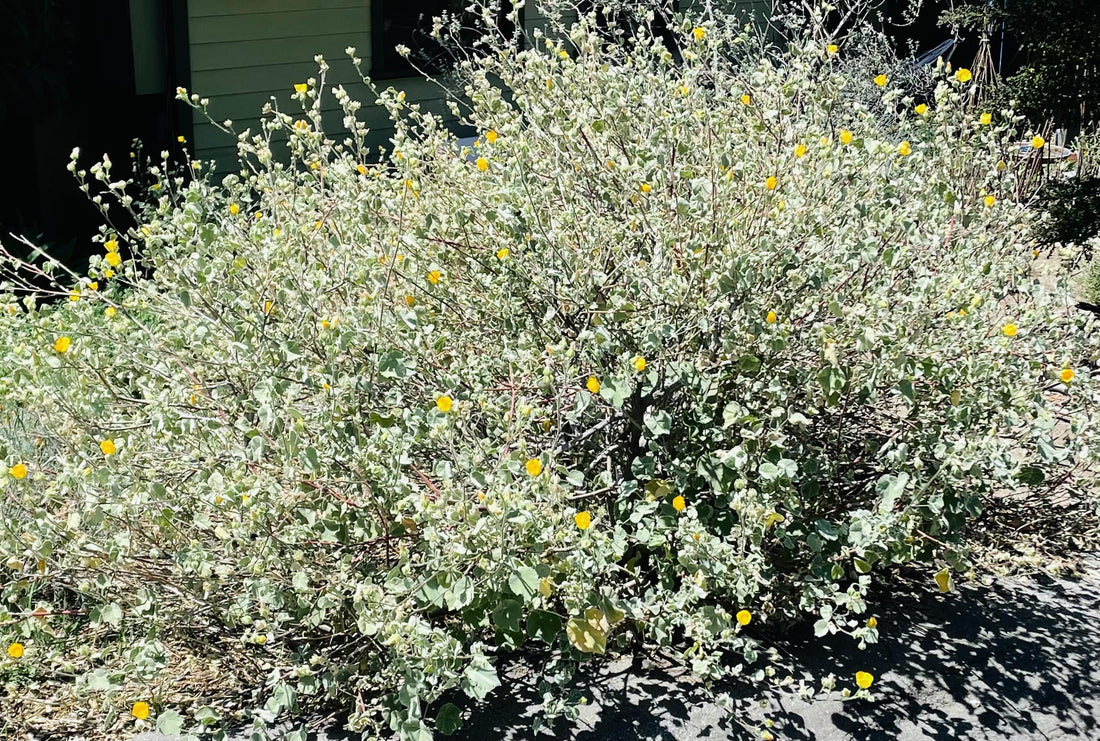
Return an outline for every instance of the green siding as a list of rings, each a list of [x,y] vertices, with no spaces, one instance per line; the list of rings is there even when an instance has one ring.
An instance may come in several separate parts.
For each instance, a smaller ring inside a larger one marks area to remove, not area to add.
[[[761,26],[765,23],[772,13],[775,0],[734,0],[733,4],[738,12],[742,14],[747,21],[751,21],[754,25]],[[707,4],[706,0],[681,0],[680,5],[681,12],[688,12],[695,11],[702,12]]]
[[[318,75],[314,55],[322,54],[330,66],[325,88],[342,84],[351,96],[364,103],[357,116],[371,128],[370,145],[385,145],[393,131],[384,109],[374,105],[375,96],[363,84],[343,50],[353,45],[366,65],[371,58],[371,0],[189,0],[189,23],[192,91],[210,99],[209,113],[217,121],[232,119],[235,130],[257,132],[261,108],[274,97],[279,110],[294,114],[302,109],[292,98],[294,84]],[[236,141],[207,121],[199,112],[194,115],[193,141],[197,158],[216,161],[220,172],[236,170]],[[445,102],[438,86],[415,77],[382,80],[378,86],[405,90],[408,103],[420,103],[424,109],[446,114]],[[343,137],[342,112],[327,89],[322,102],[322,119],[326,132],[337,141]]]
[[[358,0],[236,0],[229,2],[224,0],[189,0],[189,16],[195,18],[241,15],[239,14],[277,13],[285,11],[360,7],[363,3]]]
[[[318,75],[313,57],[320,52],[330,65],[326,86],[343,85],[352,97],[364,103],[358,115],[371,129],[371,146],[385,145],[393,131],[383,109],[374,105],[374,96],[365,88],[343,50],[353,45],[362,60],[371,60],[371,0],[188,0],[188,24],[192,91],[210,100],[209,112],[216,121],[231,119],[237,132],[247,129],[257,132],[261,108],[274,97],[279,110],[292,113],[301,111],[298,103],[292,100],[293,84]],[[217,130],[200,112],[193,115],[193,142],[197,158],[215,160],[221,172],[236,170],[236,139]],[[416,77],[381,80],[380,86],[405,90],[409,102],[420,103],[424,109],[450,116],[439,88]],[[341,140],[342,114],[327,90],[322,107],[323,123],[331,138]],[[525,10],[525,30],[530,36],[536,28],[545,28],[545,15],[534,1]],[[773,0],[741,0],[740,4],[760,20],[769,11]]]
[[[314,55],[323,54],[330,67],[325,87],[341,84],[354,96],[364,101],[364,110],[369,108],[366,89],[343,50],[354,45],[359,56],[370,59],[370,0],[190,0],[187,7],[192,91],[210,99],[209,113],[217,121],[232,119],[236,131],[257,130],[262,106],[274,96],[281,111],[300,112],[300,105],[292,99],[294,84],[318,75]],[[193,114],[195,155],[202,159],[214,159],[221,171],[236,169],[236,139],[217,130],[200,112]],[[328,94],[329,103],[323,107],[323,122],[336,133],[341,127],[342,115]]]

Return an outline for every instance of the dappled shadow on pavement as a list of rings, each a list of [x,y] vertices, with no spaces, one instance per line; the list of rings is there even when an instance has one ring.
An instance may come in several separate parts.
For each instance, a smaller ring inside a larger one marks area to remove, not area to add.
[[[1100,569],[1094,559],[1086,576],[1078,581],[1054,580],[1047,577],[1008,581],[989,587],[965,588],[960,595],[931,595],[897,599],[883,609],[879,624],[881,642],[864,652],[853,651],[839,640],[817,645],[810,639],[794,640],[790,646],[811,672],[835,671],[848,679],[861,668],[880,677],[874,688],[879,702],[831,703],[827,726],[802,738],[847,738],[870,741],[902,738],[944,740],[953,739],[1100,739]]]
[[[1021,739],[1100,739],[1100,561],[1091,559],[1083,579],[1058,581],[1047,577],[1004,581],[989,587],[964,587],[959,594],[894,595],[877,603],[880,642],[860,651],[846,635],[815,638],[809,630],[797,632],[778,646],[793,671],[819,678],[831,672],[838,676],[838,688],[854,687],[854,672],[863,670],[875,674],[874,701],[841,701],[839,692],[810,704],[784,693],[769,692],[767,708],[760,708],[752,688],[736,685],[720,688],[733,696],[738,709],[757,719],[771,718],[775,738],[799,741],[881,741],[903,739],[1002,741]],[[730,721],[728,713],[715,706],[686,669],[661,658],[619,660],[582,675],[574,685],[589,701],[576,725],[561,721],[537,734],[530,727],[541,699],[536,689],[537,675],[518,660],[507,665],[505,686],[494,693],[489,706],[475,711],[455,740],[566,738],[581,741],[684,741],[688,739],[747,741],[760,738],[759,730]]]
[[[761,738],[762,721],[769,718],[775,738],[790,741],[1054,741],[1061,738],[1100,741],[1100,557],[1089,558],[1080,579],[1006,579],[992,586],[964,586],[959,594],[896,591],[873,602],[881,641],[861,651],[845,634],[816,639],[808,626],[776,644],[782,665],[814,682],[831,672],[837,676],[837,691],[812,703],[774,689],[762,695],[747,682],[716,688],[732,696],[733,714],[717,706],[683,664],[665,656],[628,657],[592,664],[580,673],[569,688],[587,699],[576,723],[561,720],[536,732],[532,727],[543,699],[538,689],[542,659],[533,655],[505,658],[499,667],[503,682],[484,705],[467,714],[465,726],[451,738],[457,741],[515,741],[547,739],[582,741],[750,741]],[[874,701],[841,699],[840,689],[853,688],[856,670],[874,673]],[[318,741],[357,738],[356,734],[332,730],[314,736]]]

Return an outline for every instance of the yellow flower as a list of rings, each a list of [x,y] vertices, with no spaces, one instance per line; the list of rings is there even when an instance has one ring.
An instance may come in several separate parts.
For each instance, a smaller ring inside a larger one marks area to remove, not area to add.
[[[970,70],[966,68],[961,68],[956,71],[955,77],[959,82],[964,83],[968,82],[972,79],[972,75]]]
[[[576,525],[581,531],[588,529],[591,523],[591,516],[589,512],[585,511],[582,511],[575,514],[574,519]]]
[[[1044,137],[1036,135],[1031,141],[1032,148],[1038,150],[1044,148],[1045,144]]]
[[[601,385],[598,379],[594,376],[590,376],[586,383],[586,387],[591,393],[595,394],[599,392],[601,388]]]
[[[269,300],[264,302],[263,311],[264,315],[270,314],[274,306],[274,302]]]
[[[449,413],[453,407],[453,399],[448,395],[442,395],[436,399],[436,406],[438,410],[444,413]]]
[[[842,144],[850,144],[853,139],[853,134],[848,130],[842,130],[839,137]]]
[[[872,629],[877,627],[877,619],[873,616],[867,620],[867,627]]]
[[[8,646],[7,652],[9,656],[14,659],[19,659],[24,655],[25,649],[22,643],[14,642]]]
[[[776,323],[778,318],[776,313],[773,309],[767,313],[766,318],[767,323],[772,324]]]
[[[58,337],[53,345],[54,350],[59,353],[65,353],[69,350],[71,343],[71,338],[63,336],[62,337]]]
[[[672,504],[673,508],[678,512],[680,512],[684,510],[686,506],[686,503],[683,496],[678,495],[673,499]]]
[[[232,203],[229,207],[229,213],[234,216],[240,213],[240,206],[236,203]]]
[[[564,60],[569,58],[569,53],[565,50],[560,50],[559,53],[559,57]]]
[[[652,189],[651,185],[647,182],[643,182],[640,186],[640,190],[644,193],[650,193]]]
[[[829,55],[835,55],[838,51],[838,46],[835,44],[829,44],[826,46],[826,50]]]
[[[992,118],[991,113],[982,113],[979,120],[981,125],[987,125],[991,124]]]
[[[115,273],[113,270],[109,269],[105,269],[104,272],[104,277],[108,279],[114,277]]]
[[[81,297],[81,292],[75,289],[70,292],[69,297],[70,302],[76,302],[80,301]]]
[[[636,371],[641,372],[645,370],[647,364],[645,358],[641,356],[636,356],[632,361],[632,366]]]
[[[180,143],[185,143],[186,141],[186,137],[182,135],[181,135],[177,137],[177,141]]]
[[[872,684],[874,680],[874,676],[867,672],[860,671],[855,674],[856,684],[862,689],[868,689]]]
[[[795,150],[795,154],[796,158],[802,158],[806,154],[807,150],[806,146],[800,143],[796,146]]]
[[[294,124],[295,128],[301,131],[303,131],[309,128],[309,123],[304,120],[297,120]]]
[[[405,300],[406,304],[411,307],[415,304],[416,300],[414,296],[410,295],[406,295]]]
[[[699,27],[695,27],[692,32],[695,39],[700,41],[705,38],[707,32],[705,28]]]
[[[117,252],[119,248],[117,240],[113,239],[106,241],[104,245],[107,252]]]
[[[104,456],[109,456],[115,454],[117,450],[116,446],[112,439],[107,438],[101,441],[99,444],[100,449]]]
[[[1071,369],[1067,368],[1062,370],[1060,374],[1060,378],[1063,383],[1069,384],[1075,377],[1075,372]],[[23,478],[20,476],[15,476],[18,478]]]
[[[885,87],[888,81],[888,77],[884,74],[880,74],[874,78],[875,84],[880,87]]]
[[[120,255],[116,252],[108,252],[105,256],[106,263],[112,267],[117,267],[121,264],[121,259]]]
[[[115,307],[107,307],[104,312],[104,313],[108,318],[116,316],[116,311]]]
[[[778,179],[774,176],[769,176],[765,182],[765,186],[767,190],[773,190],[777,187]]]
[[[297,93],[305,93],[308,89],[308,85],[305,83],[299,83],[294,85],[294,88]]]
[[[911,149],[910,145],[908,141],[904,141],[899,145],[898,150],[898,154],[902,156],[909,156],[911,153]]]
[[[542,465],[540,460],[536,458],[526,460],[525,466],[526,471],[531,477],[536,477],[542,472]]]
[[[479,157],[475,162],[476,166],[479,170],[483,172],[487,170],[489,166],[489,163],[487,159],[483,157]]]
[[[923,103],[916,105],[914,110],[918,115],[923,116],[927,113],[928,109],[927,105]]]
[[[489,144],[494,144],[498,137],[498,133],[492,130],[486,131],[485,138]]]
[[[98,289],[98,283],[94,281],[88,284],[88,289],[93,291],[97,291]]]
[[[20,462],[12,466],[9,470],[9,474],[16,479],[24,479],[27,475],[28,470],[24,463]]]
[[[140,701],[133,704],[131,711],[132,716],[140,720],[145,720],[149,718],[151,710],[149,704],[143,701]]]
[[[359,174],[361,175],[365,175],[367,174],[367,170],[366,166],[362,164],[358,164],[356,168]]]
[[[503,260],[509,256],[510,252],[509,248],[501,248],[496,252],[496,256],[499,260]]]
[[[986,195],[984,198],[984,202],[987,208],[992,208],[996,201],[995,196],[991,195]]]
[[[1012,323],[1008,323],[1002,327],[1002,331],[1004,335],[1008,337],[1012,337],[1016,336],[1018,332],[1018,328],[1016,324]]]
[[[432,271],[427,274],[427,278],[429,282],[435,285],[439,283],[441,279],[441,275],[440,271]]]
[[[740,99],[741,105],[747,106],[751,104],[752,100],[751,96],[748,94],[743,94]]]
[[[738,623],[742,626],[746,626],[750,623],[752,619],[752,615],[750,611],[745,609],[741,609],[736,615],[736,619]]]

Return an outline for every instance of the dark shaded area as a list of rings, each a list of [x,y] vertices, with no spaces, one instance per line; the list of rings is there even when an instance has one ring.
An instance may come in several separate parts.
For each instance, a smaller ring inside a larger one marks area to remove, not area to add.
[[[457,43],[459,49],[472,49],[483,33],[483,23],[480,16],[467,10],[469,3],[464,0],[427,0],[411,3],[406,0],[374,0],[371,4],[372,51],[371,77],[378,80],[417,74],[416,68],[432,74],[444,74],[452,69],[456,61],[456,53],[431,36],[435,18],[444,15],[457,19],[460,26]],[[504,38],[513,38],[517,27],[506,18],[513,8],[508,0],[502,0],[496,14],[495,24]],[[398,45],[408,47],[410,52],[406,59],[395,50]],[[519,16],[522,21],[524,12],[522,8]],[[445,31],[444,39],[450,35]]]
[[[1040,209],[1048,215],[1048,220],[1038,226],[1036,235],[1041,244],[1069,243],[1080,244],[1091,253],[1085,243],[1100,234],[1100,178],[1084,178],[1064,181],[1050,181],[1039,193]]]
[[[85,168],[106,152],[115,166],[113,178],[128,177],[133,139],[141,139],[154,156],[162,149],[178,148],[177,135],[189,136],[189,116],[181,115],[182,104],[174,101],[175,86],[186,83],[178,57],[186,52],[186,38],[179,35],[176,0],[141,5],[136,35],[131,32],[131,3],[121,0],[0,0],[0,134],[5,142],[5,173],[0,200],[0,240],[18,254],[22,254],[8,233],[21,234],[48,246],[55,256],[81,271],[92,248],[88,241],[103,220],[66,169],[72,148],[80,147]]]

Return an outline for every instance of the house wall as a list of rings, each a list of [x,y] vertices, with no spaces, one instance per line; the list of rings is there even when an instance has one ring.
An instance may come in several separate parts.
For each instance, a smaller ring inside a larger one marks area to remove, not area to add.
[[[280,111],[300,112],[300,105],[292,99],[293,84],[318,75],[314,55],[322,53],[331,67],[326,84],[342,84],[354,95],[362,95],[363,87],[344,49],[354,45],[361,57],[370,58],[369,0],[188,0],[188,32],[191,66],[191,91],[210,99],[209,113],[217,122],[232,118],[235,130],[257,130],[261,107],[274,96]],[[217,160],[220,170],[232,169],[236,159],[236,140],[220,131],[198,111],[193,114],[193,145],[196,158]],[[324,125],[338,127],[342,116],[330,95],[323,109]]]
[[[293,84],[318,75],[314,55],[321,53],[330,66],[326,87],[341,83],[353,98],[364,102],[358,116],[371,128],[370,143],[383,147],[393,133],[384,109],[373,105],[374,97],[360,79],[344,50],[353,45],[366,66],[371,58],[371,0],[188,0],[188,33],[191,74],[191,91],[210,99],[209,112],[215,121],[233,120],[235,131],[257,130],[261,108],[274,96],[279,109],[294,114],[302,109],[292,98]],[[217,129],[200,111],[193,114],[193,145],[196,158],[216,161],[220,172],[236,170],[236,138]],[[439,86],[416,77],[400,77],[377,82],[380,87],[391,86],[406,91],[407,100],[449,117]],[[332,95],[326,95],[322,110],[324,128],[335,135],[342,130],[342,114]],[[534,1],[525,10],[524,25],[528,35],[545,25],[545,15]],[[739,0],[749,9],[760,14],[770,8],[772,0]]]
[[[732,4],[736,6],[738,12],[743,13],[747,20],[751,19],[755,23],[760,23],[769,17],[773,9],[774,0],[732,0]],[[680,7],[681,11],[702,10],[705,6],[708,0],[680,0]],[[711,3],[716,6],[723,3]]]

